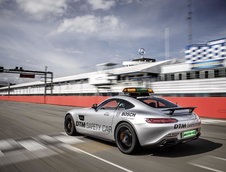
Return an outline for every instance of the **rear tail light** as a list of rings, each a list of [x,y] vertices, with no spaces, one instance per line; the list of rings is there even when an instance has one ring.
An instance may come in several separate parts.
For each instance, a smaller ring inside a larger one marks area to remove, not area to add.
[[[173,118],[146,118],[146,122],[149,123],[174,123],[178,122],[178,120]]]

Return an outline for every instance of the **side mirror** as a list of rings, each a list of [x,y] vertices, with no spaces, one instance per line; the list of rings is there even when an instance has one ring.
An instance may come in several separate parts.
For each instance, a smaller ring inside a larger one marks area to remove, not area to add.
[[[93,103],[92,108],[96,110],[97,108],[97,104],[94,104]]]

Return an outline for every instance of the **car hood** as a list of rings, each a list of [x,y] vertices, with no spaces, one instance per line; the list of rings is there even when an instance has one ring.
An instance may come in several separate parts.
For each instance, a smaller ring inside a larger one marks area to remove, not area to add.
[[[86,112],[91,109],[93,108],[76,108],[71,110],[70,110],[66,113],[71,113],[72,114],[77,113]]]

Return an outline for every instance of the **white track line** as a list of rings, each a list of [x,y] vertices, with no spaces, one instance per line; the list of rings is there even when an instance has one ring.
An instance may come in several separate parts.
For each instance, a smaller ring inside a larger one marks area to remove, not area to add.
[[[9,149],[13,148],[14,147],[18,144],[17,143],[15,140],[11,139],[6,139],[8,140],[0,140],[0,150]]]
[[[64,143],[69,144],[73,144],[85,142],[75,137],[65,135],[61,135],[59,136],[55,136],[54,138]]]
[[[209,157],[210,157],[221,160],[226,161],[226,159],[224,158],[219,157],[210,155]]]
[[[37,142],[33,140],[22,140],[24,141],[19,141],[18,143],[28,150],[31,151],[33,151],[46,149],[48,148],[44,146]]]
[[[3,156],[4,156],[4,155],[0,149],[0,157]]]
[[[201,119],[202,124],[211,124],[218,123],[222,123],[226,122],[226,120],[222,120],[208,119]]]
[[[190,163],[191,165],[205,169],[216,172],[225,172],[220,170],[219,170],[205,166],[193,163]]]
[[[72,151],[76,152],[77,153],[81,153],[79,154],[83,153],[79,150],[81,149],[79,149],[67,144],[61,144],[61,146]]]
[[[94,158],[95,158],[106,163],[116,167],[124,171],[129,172],[134,172],[130,170],[118,165],[104,159],[99,157],[87,152],[75,147],[69,145],[63,144],[65,145],[61,145],[64,147],[75,152],[78,152],[86,154],[93,157]]]

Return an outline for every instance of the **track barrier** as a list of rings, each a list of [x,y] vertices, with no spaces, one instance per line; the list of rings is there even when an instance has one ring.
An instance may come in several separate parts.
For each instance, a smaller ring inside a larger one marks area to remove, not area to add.
[[[191,107],[195,106],[196,107],[195,112],[201,117],[217,118],[226,119],[226,97],[164,97],[164,98],[181,106],[186,107]],[[0,96],[0,100],[14,101],[23,102],[37,103],[46,104],[62,105],[69,106],[86,107],[90,107],[94,104],[99,104],[99,103],[107,98],[109,98],[105,96]]]

